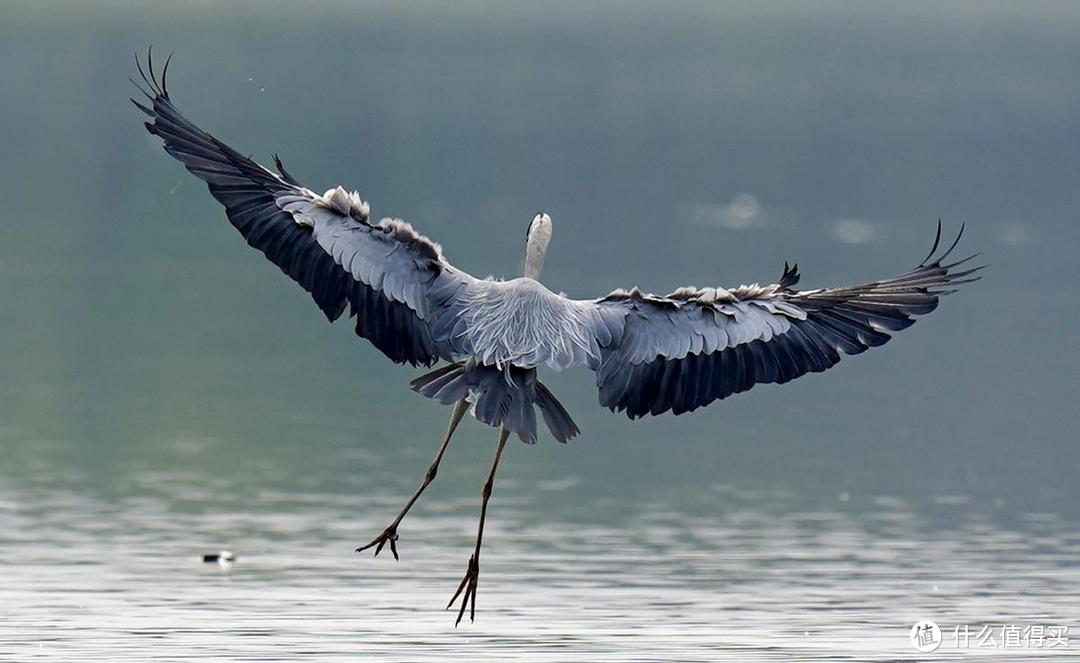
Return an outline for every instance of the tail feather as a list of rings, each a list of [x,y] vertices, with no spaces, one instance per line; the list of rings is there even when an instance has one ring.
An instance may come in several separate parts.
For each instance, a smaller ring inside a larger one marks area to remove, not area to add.
[[[467,398],[472,404],[472,413],[480,421],[494,427],[504,427],[513,432],[525,443],[535,443],[537,435],[537,419],[533,405],[539,406],[546,425],[557,440],[564,443],[581,432],[570,416],[552,394],[537,378],[535,369],[512,367],[505,369],[465,362],[447,365],[416,378],[410,383],[410,387],[422,395],[448,405]]]
[[[452,373],[462,365],[461,364],[449,364],[424,374],[415,379],[410,382],[410,387],[415,390],[419,391],[435,381]]]
[[[545,423],[552,434],[560,443],[565,443],[579,434],[580,430],[565,409],[545,385],[537,381],[536,396],[535,402],[540,407]]]

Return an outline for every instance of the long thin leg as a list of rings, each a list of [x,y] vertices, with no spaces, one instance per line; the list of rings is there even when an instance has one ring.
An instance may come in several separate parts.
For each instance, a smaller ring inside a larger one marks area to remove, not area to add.
[[[397,516],[383,532],[369,543],[361,547],[357,548],[355,552],[360,552],[377,545],[374,555],[377,556],[388,542],[395,560],[400,559],[395,545],[398,538],[397,527],[408,512],[426,488],[435,478],[442,458],[457,427],[468,408],[467,402],[463,399],[454,406],[447,431],[426,474],[424,479]]]
[[[485,522],[487,505],[491,495],[496,471],[505,445],[510,433],[508,429],[502,428],[500,432],[497,449],[493,461],[489,476],[483,488],[481,508],[475,550],[469,561],[466,573],[457,590],[448,604],[447,609],[451,607],[460,595],[464,594],[455,626],[459,624],[467,606],[470,606],[470,621],[474,621],[475,613],[475,600],[479,571],[479,559]]]

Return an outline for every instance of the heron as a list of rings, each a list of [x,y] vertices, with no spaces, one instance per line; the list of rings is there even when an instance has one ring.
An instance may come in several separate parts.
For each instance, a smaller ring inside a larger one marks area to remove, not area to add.
[[[373,549],[375,557],[387,546],[397,560],[400,524],[435,477],[457,427],[466,414],[498,430],[494,456],[482,490],[475,545],[448,609],[460,598],[455,626],[467,612],[474,621],[485,518],[501,456],[511,433],[528,445],[537,442],[537,410],[552,438],[564,444],[581,432],[567,411],[538,377],[538,369],[562,370],[581,365],[595,372],[600,405],[635,419],[648,415],[688,413],[763,383],[781,383],[835,366],[841,359],[881,345],[939,305],[939,298],[978,278],[979,267],[965,265],[977,254],[947,263],[963,233],[963,225],[950,246],[941,252],[941,221],[928,257],[900,276],[851,286],[798,290],[799,267],[785,263],[780,279],[769,285],[683,287],[664,295],[623,288],[593,299],[575,299],[547,288],[540,280],[554,225],[550,214],[538,212],[526,226],[523,275],[515,278],[476,277],[450,263],[439,245],[396,217],[376,220],[359,192],[338,186],[319,193],[300,184],[274,154],[274,171],[261,165],[194,125],[175,106],[167,88],[168,58],[158,76],[150,52],[145,66],[135,57],[147,102],[131,101],[150,118],[144,125],[191,174],[204,181],[244,239],[308,292],[330,323],[349,313],[359,334],[395,363],[436,368],[409,383],[413,391],[452,408],[448,427],[420,484],[383,531],[355,552]]]

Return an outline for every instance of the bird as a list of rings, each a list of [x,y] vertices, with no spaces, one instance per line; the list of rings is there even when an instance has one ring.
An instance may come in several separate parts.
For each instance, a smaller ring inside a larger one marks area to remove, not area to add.
[[[244,240],[308,292],[330,323],[349,313],[357,333],[395,363],[432,368],[409,384],[415,392],[452,408],[449,425],[419,486],[385,530],[355,552],[373,549],[376,558],[386,545],[397,560],[400,523],[435,477],[455,431],[466,414],[498,430],[496,449],[482,492],[474,549],[447,610],[460,598],[455,627],[467,611],[474,621],[484,527],[497,469],[510,434],[529,444],[537,442],[538,412],[553,439],[564,444],[581,432],[567,411],[538,377],[538,369],[562,370],[581,365],[595,372],[600,405],[635,419],[648,415],[689,413],[763,383],[782,383],[835,366],[841,358],[879,346],[938,306],[940,298],[981,277],[968,263],[979,254],[946,263],[963,236],[963,225],[950,246],[941,253],[941,220],[928,257],[900,276],[850,286],[799,290],[799,267],[785,263],[779,280],[767,285],[684,287],[663,295],[623,288],[593,299],[575,299],[547,288],[540,280],[554,225],[549,213],[536,213],[526,227],[524,273],[516,278],[475,277],[450,263],[441,246],[398,218],[372,218],[370,204],[356,191],[337,186],[319,194],[299,183],[274,154],[274,170],[262,166],[193,124],[175,106],[166,84],[171,55],[158,76],[149,50],[145,69],[136,55],[141,83],[131,80],[149,101],[131,100],[148,118],[144,125],[191,174],[204,181]]]

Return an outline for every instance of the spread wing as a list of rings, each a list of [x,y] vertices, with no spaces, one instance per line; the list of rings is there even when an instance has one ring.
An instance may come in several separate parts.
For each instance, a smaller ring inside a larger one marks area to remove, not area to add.
[[[624,411],[632,418],[671,411],[677,416],[762,383],[783,383],[810,372],[821,372],[835,365],[843,354],[854,355],[889,341],[890,334],[912,325],[916,317],[934,311],[941,296],[953,292],[956,286],[976,280],[978,268],[952,271],[974,256],[946,265],[944,260],[958,244],[963,227],[950,248],[935,259],[942,229],[939,222],[934,246],[926,260],[902,276],[855,286],[801,291],[792,288],[800,279],[796,268],[786,266],[780,282],[767,286],[742,286],[731,291],[720,288],[683,288],[665,297],[619,290],[595,302],[609,322],[614,311],[622,315],[622,325],[609,324],[597,333],[611,339],[602,349],[597,374],[600,403],[614,411]]]
[[[464,304],[456,297],[477,280],[446,262],[439,246],[402,221],[387,219],[376,223],[369,220],[369,207],[357,194],[338,187],[320,195],[304,187],[288,174],[275,155],[276,173],[259,165],[192,124],[175,107],[166,88],[167,61],[159,81],[149,60],[146,74],[139,64],[150,106],[131,100],[152,119],[144,124],[150,133],[162,139],[166,151],[183,163],[190,172],[207,183],[210,193],[224,206],[229,220],[248,242],[305,289],[330,321],[338,319],[348,307],[358,335],[368,339],[393,362],[430,365],[442,358],[450,360],[459,353],[453,341],[431,334],[437,318],[453,318]]]

